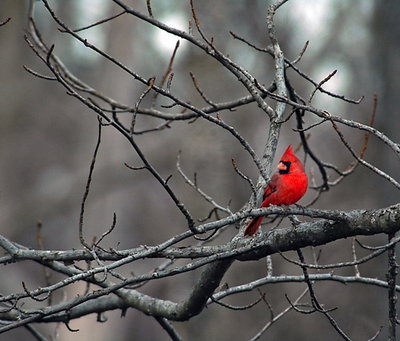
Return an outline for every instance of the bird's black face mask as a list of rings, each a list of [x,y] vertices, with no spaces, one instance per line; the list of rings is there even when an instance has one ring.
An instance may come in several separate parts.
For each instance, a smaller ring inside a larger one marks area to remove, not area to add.
[[[290,161],[280,161],[279,165],[278,166],[279,174],[286,174],[290,173],[290,167],[292,162]]]

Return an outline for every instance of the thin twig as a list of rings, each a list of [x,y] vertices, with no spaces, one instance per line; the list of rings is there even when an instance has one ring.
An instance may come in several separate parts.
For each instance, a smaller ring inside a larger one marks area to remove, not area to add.
[[[308,101],[309,105],[311,103],[314,96],[317,91],[321,88],[323,84],[327,83],[337,72],[337,70],[335,70],[332,72],[315,86],[315,88],[311,94],[309,99]]]
[[[309,41],[307,40],[302,49],[300,52],[298,57],[292,61],[293,66],[294,65],[298,63],[301,59],[305,53],[309,45]]]
[[[202,190],[198,187],[197,182],[197,181],[193,182],[184,172],[181,167],[180,162],[181,152],[179,152],[177,157],[176,166],[177,169],[179,174],[181,175],[185,182],[198,192],[205,200],[211,204],[217,209],[228,214],[232,214],[232,213],[229,209],[224,207],[216,202],[212,197],[208,195]]]
[[[397,320],[397,313],[396,306],[397,302],[396,287],[396,279],[398,272],[398,265],[396,261],[396,244],[393,244],[388,250],[388,271],[387,275],[388,289],[388,341],[396,341],[396,333],[398,321]],[[388,234],[388,242],[390,243],[395,237],[395,232]]]
[[[98,21],[92,24],[76,29],[73,30],[73,32],[80,32],[100,25],[113,20],[127,12],[123,11],[119,13],[112,16]],[[66,32],[65,30],[61,29],[59,30],[62,32]]]
[[[115,228],[117,220],[116,219],[116,213],[114,212],[113,216],[113,220],[111,225],[109,229],[103,233],[96,243],[94,243],[94,246],[98,247],[101,242],[106,236],[110,235]]]
[[[183,341],[183,339],[178,333],[170,322],[166,319],[162,317],[155,317],[156,320],[167,333],[171,340],[176,341]]]
[[[323,308],[322,307],[319,302],[315,294],[313,286],[309,278],[308,272],[306,267],[302,267],[303,272],[305,280],[307,284],[309,291],[312,305],[315,310],[316,311],[322,313],[328,320],[332,326],[344,340],[348,341],[352,341],[339,326],[337,323],[329,313],[331,311],[337,309],[335,308],[329,309],[327,310]],[[297,253],[301,262],[301,263],[305,263],[303,254],[302,253],[300,249],[299,250],[298,248]]]
[[[32,325],[29,324],[24,326],[35,338],[36,340],[41,341],[48,341],[48,339],[42,334]]]
[[[86,202],[89,194],[92,178],[99,149],[101,142],[101,134],[102,126],[101,121],[99,118],[97,140],[90,166],[86,185],[85,190],[81,204],[81,208],[79,218],[79,238],[81,243],[86,249],[90,250],[91,248],[84,239],[83,232],[84,215]]]
[[[215,108],[217,107],[216,104],[207,97],[204,92],[200,87],[197,81],[197,80],[192,72],[188,73],[190,74],[193,84],[195,87],[197,91],[206,103],[210,105]]]
[[[37,224],[36,238],[38,246],[40,250],[45,250],[44,243],[42,235],[43,226],[42,222],[39,221]],[[51,281],[51,275],[48,268],[44,266],[43,271],[45,282],[46,286],[50,285]],[[48,304],[49,306],[52,305],[52,297],[51,292],[48,296]]]
[[[398,238],[391,243],[385,245],[374,252],[366,256],[359,259],[355,259],[349,262],[339,262],[337,263],[324,265],[303,263],[293,260],[289,258],[280,252],[280,255],[287,261],[291,263],[299,266],[308,268],[313,269],[333,269],[352,266],[357,267],[357,265],[365,263],[372,259],[377,257],[382,254],[388,249],[395,243],[396,243],[400,240]]]
[[[171,123],[174,121],[170,120],[172,121],[167,121],[155,127],[141,130],[138,130],[134,131],[134,135],[142,135],[147,134],[152,132],[156,132],[171,128]]]
[[[11,17],[9,17],[4,20],[5,21],[0,22],[0,26],[4,26],[5,25],[9,22],[11,21]]]
[[[260,296],[258,299],[253,302],[243,306],[236,306],[229,304],[226,303],[216,299],[212,296],[210,296],[210,299],[215,303],[231,310],[241,311],[242,310],[247,310],[253,307],[259,303],[260,302],[264,300],[265,293],[264,295],[260,295]]]
[[[356,249],[355,247],[356,239],[354,236],[352,239],[352,250],[353,262],[357,262],[357,258]],[[355,275],[359,277],[360,275],[360,273],[359,268],[357,263],[355,265],[354,263]]]
[[[373,106],[371,115],[369,123],[368,123],[370,127],[373,127],[374,125],[375,120],[377,111],[378,99],[377,95],[375,94],[374,93],[373,100]],[[364,135],[364,142],[363,144],[360,152],[359,155],[360,158],[363,158],[365,153],[367,149],[368,143],[371,133],[371,131],[367,131]]]
[[[153,18],[153,13],[151,5],[151,0],[146,0],[147,9],[148,11],[149,17]]]
[[[232,165],[236,173],[249,184],[252,191],[254,203],[255,202],[257,201],[257,191],[255,186],[252,180],[242,172],[240,171],[234,158],[232,158],[231,161],[232,161]]]
[[[282,311],[271,319],[256,335],[249,340],[250,341],[254,341],[259,340],[262,335],[277,321],[294,308],[290,305]],[[296,299],[293,303],[296,305],[304,296],[307,293],[308,289],[307,287]]]
[[[140,95],[138,100],[135,105],[134,110],[132,114],[131,124],[130,129],[130,134],[131,136],[134,135],[135,131],[134,130],[136,122],[137,113],[140,105],[143,100],[146,96],[152,89],[154,85],[155,81],[155,79],[156,78],[152,77],[148,80],[148,86],[144,92]]]
[[[33,70],[25,65],[23,65],[23,68],[28,72],[34,76],[45,80],[48,80],[53,81],[58,79],[55,77],[46,76],[39,73]]]
[[[167,68],[160,81],[158,85],[158,87],[163,88],[165,83],[168,78],[167,86],[167,90],[170,91],[170,88],[172,80],[173,75],[172,71],[172,67],[176,56],[177,51],[180,45],[180,41],[178,39],[177,41],[172,54],[169,61]],[[160,93],[155,91],[152,102],[152,107],[154,107],[158,96]]]
[[[339,129],[335,121],[331,119],[331,123],[334,129],[337,133],[340,138],[340,139],[345,146],[350,152],[355,159],[360,163],[368,168],[374,172],[378,175],[387,180],[393,185],[397,188],[400,189],[400,183],[398,182],[392,177],[385,172],[384,172],[358,156],[357,154],[349,144],[342,133]]]

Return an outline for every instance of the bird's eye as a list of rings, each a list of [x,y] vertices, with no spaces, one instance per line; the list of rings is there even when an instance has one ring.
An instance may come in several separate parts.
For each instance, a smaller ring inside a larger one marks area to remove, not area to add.
[[[288,174],[290,171],[291,162],[289,161],[280,161],[279,166],[278,164],[278,169],[280,174]]]

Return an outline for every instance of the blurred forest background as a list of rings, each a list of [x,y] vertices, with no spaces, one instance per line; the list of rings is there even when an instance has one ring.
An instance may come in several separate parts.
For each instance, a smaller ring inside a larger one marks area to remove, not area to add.
[[[43,238],[46,248],[57,249],[80,248],[78,233],[79,210],[97,134],[97,120],[95,114],[67,95],[59,84],[34,77],[23,69],[23,64],[46,74],[46,70],[22,38],[27,23],[28,1],[1,0],[0,5],[0,22],[10,16],[11,21],[0,29],[0,161],[0,234],[26,246],[37,246],[36,233],[38,221],[43,225]],[[337,68],[337,74],[325,87],[348,98],[365,98],[358,106],[318,94],[313,105],[337,115],[368,123],[372,110],[373,94],[377,94],[379,103],[375,126],[395,141],[399,140],[400,125],[398,103],[400,88],[400,1],[292,0],[279,10],[275,20],[278,37],[285,56],[292,60],[297,57],[307,40],[311,42],[299,66],[318,82]],[[109,247],[129,248],[144,244],[156,244],[185,229],[184,220],[158,183],[147,173],[130,171],[124,164],[137,165],[138,159],[124,139],[113,128],[105,128],[85,217],[85,233],[88,238],[101,235],[111,224],[113,212],[117,213],[117,228],[107,241]],[[197,172],[199,186],[225,206],[230,200],[232,210],[240,209],[251,193],[249,187],[233,170],[231,163],[233,157],[243,172],[256,179],[257,169],[241,146],[225,132],[200,119],[191,124],[175,122],[172,128],[138,137],[138,142],[164,177],[172,173],[171,183],[192,212],[199,218],[207,216],[209,207],[178,175],[175,166],[178,150],[182,150],[181,163],[188,175]],[[268,1],[203,1],[194,1],[201,23],[208,36],[213,36],[217,46],[268,86],[272,81],[273,65],[271,57],[254,50],[230,36],[229,30],[261,47],[268,45],[265,22]],[[177,39],[129,16],[122,16],[109,23],[81,33],[90,41],[146,78],[155,76],[158,81],[165,71]],[[73,73],[92,86],[121,102],[134,105],[145,88],[102,58],[58,31],[56,25],[38,1],[35,17],[46,41],[55,43],[55,52]],[[358,340],[370,338],[386,321],[386,291],[365,286],[319,283],[316,287],[328,307],[340,306],[337,322],[350,333],[356,328]],[[181,42],[174,65],[173,90],[196,105],[205,105],[192,85],[189,72],[194,74],[209,98],[216,102],[228,101],[246,94],[240,84],[205,55],[185,42]],[[168,337],[154,320],[137,311],[129,310],[123,319],[118,311],[107,314],[108,323],[98,324],[94,315],[73,322],[71,326],[80,330],[75,337],[64,325],[40,327],[48,333],[58,333],[60,340],[164,340]],[[254,334],[268,319],[269,312],[264,305],[238,313],[215,305],[186,323],[173,323],[186,340],[243,340]],[[315,207],[333,209],[378,208],[398,202],[399,193],[386,182],[360,166],[356,172],[324,195]],[[305,340],[311,335],[324,335],[323,340],[337,340],[338,336],[322,316],[298,316],[292,311],[286,318],[275,325],[264,339]],[[97,0],[51,1],[58,14],[72,27],[81,27],[116,13],[120,10],[111,1]],[[259,154],[263,150],[268,120],[255,104],[221,114],[227,123],[234,125]],[[311,134],[309,143],[320,157],[345,169],[352,159],[328,123]],[[186,31],[191,14],[188,1],[151,0],[155,18]],[[38,266],[16,264],[14,273],[0,276],[0,294],[8,293],[25,281],[33,287],[43,285],[43,275]],[[152,283],[144,291],[177,301],[188,292],[194,280],[193,275],[186,274],[165,284]],[[235,263],[224,280],[232,286],[260,277],[265,271],[265,262]],[[399,173],[392,162],[393,156],[385,145],[372,138],[365,158],[393,176]],[[264,290],[278,311],[287,304],[282,293],[299,294],[306,284],[285,284],[279,289],[269,285]],[[321,257],[326,263],[351,259],[350,241],[339,241],[325,247]],[[277,156],[291,143],[296,146],[299,142],[294,121],[283,130]],[[362,270],[372,276],[384,277],[385,258],[378,258]],[[297,91],[306,97],[314,88],[289,71],[289,76]],[[26,330],[16,330],[0,336],[0,340],[27,340]],[[290,273],[292,266],[276,255],[273,271]],[[139,116],[138,127],[145,130],[158,124],[154,118]],[[363,135],[352,132],[347,138],[357,150],[361,147]],[[126,2],[147,14],[145,0]],[[386,242],[383,237],[363,238],[370,245]],[[143,263],[130,270],[139,273],[151,269],[150,265]],[[245,304],[256,298],[255,294],[233,300]],[[237,232],[233,226],[223,237],[227,240]],[[311,175],[315,166],[309,161],[305,167]],[[310,192],[300,203],[306,203],[314,194]],[[141,106],[151,105],[151,95]]]

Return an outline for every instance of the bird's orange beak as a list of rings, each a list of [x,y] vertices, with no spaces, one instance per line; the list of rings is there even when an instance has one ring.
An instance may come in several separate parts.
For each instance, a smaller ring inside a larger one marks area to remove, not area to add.
[[[278,170],[282,171],[286,171],[287,169],[287,165],[286,165],[281,161],[280,161],[277,167]]]

